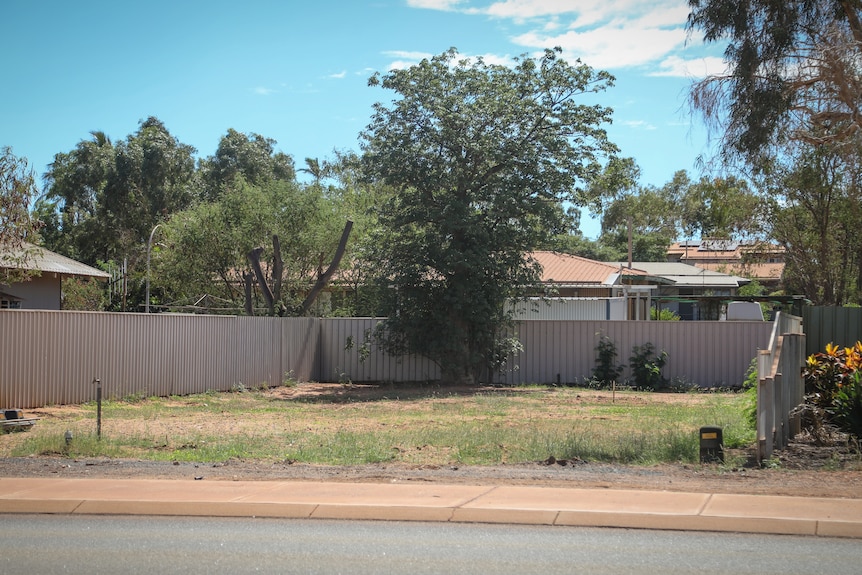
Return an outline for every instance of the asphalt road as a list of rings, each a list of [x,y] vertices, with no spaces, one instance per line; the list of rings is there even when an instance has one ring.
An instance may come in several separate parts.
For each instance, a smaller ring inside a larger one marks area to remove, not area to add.
[[[733,574],[747,573],[793,575],[859,574],[862,570],[862,547],[858,540],[807,537],[538,526],[306,520],[44,515],[0,515],[0,575],[76,573],[99,574],[212,573],[397,574],[455,573],[460,574],[664,574]]]

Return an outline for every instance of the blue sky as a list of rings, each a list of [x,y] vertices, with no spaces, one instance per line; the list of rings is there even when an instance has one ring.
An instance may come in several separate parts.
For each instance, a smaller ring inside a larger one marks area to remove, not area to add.
[[[299,168],[306,157],[329,158],[334,150],[358,150],[358,134],[369,122],[373,102],[391,100],[394,93],[366,85],[371,74],[409,65],[455,46],[463,56],[483,56],[487,62],[508,63],[515,56],[540,53],[546,47],[562,46],[565,58],[611,72],[618,80],[600,101],[614,109],[614,122],[607,130],[626,156],[634,157],[642,170],[641,184],[661,186],[682,168],[696,177],[696,157],[709,151],[707,135],[698,118],[689,115],[686,96],[693,80],[721,69],[721,47],[703,45],[683,29],[688,11],[685,0],[294,0],[150,0],[141,3],[112,0],[5,0],[0,35],[0,53],[4,54],[4,85],[0,95],[0,146],[9,146],[41,176],[56,153],[67,152],[99,130],[118,142],[137,130],[140,121],[152,115],[160,119],[177,139],[196,148],[200,157],[211,155],[228,128],[276,139],[277,149],[293,156]],[[598,234],[598,223],[586,219],[581,228],[589,238]]]

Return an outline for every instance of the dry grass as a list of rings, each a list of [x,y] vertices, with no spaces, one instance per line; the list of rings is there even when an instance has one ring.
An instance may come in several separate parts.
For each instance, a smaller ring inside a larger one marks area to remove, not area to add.
[[[96,405],[60,406],[27,411],[27,415],[42,418],[31,431],[0,437],[0,456],[52,455],[99,456],[181,461],[284,460],[337,465],[387,461],[426,465],[454,463],[487,465],[542,460],[552,456],[561,459],[584,459],[630,463],[691,462],[698,460],[697,428],[704,425],[722,425],[726,445],[742,445],[754,438],[742,415],[742,395],[733,394],[669,394],[598,391],[588,389],[536,387],[460,389],[429,386],[302,384],[297,386],[239,393],[211,393],[185,397],[144,398],[107,402],[103,405],[102,440],[96,440]],[[76,435],[70,447],[63,440],[66,429]]]

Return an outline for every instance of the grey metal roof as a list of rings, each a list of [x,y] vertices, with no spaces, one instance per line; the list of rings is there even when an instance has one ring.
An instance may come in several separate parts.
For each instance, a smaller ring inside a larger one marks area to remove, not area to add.
[[[37,270],[43,273],[53,273],[71,276],[93,277],[107,279],[111,277],[108,273],[43,248],[26,243],[23,250],[9,250],[8,254],[15,258],[20,258],[24,250],[30,252],[24,262],[11,266],[5,258],[0,258],[0,267],[23,269],[30,270]]]
[[[657,276],[672,280],[677,287],[736,287],[750,283],[748,279],[701,268],[688,264],[677,262],[632,262],[633,267],[644,271],[650,275]],[[611,262],[615,265],[627,265],[627,262]]]

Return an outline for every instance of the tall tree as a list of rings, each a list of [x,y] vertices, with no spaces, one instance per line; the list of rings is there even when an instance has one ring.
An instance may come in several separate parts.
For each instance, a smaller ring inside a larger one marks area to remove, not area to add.
[[[109,234],[107,223],[97,218],[97,210],[104,197],[104,189],[114,164],[115,149],[109,137],[102,132],[93,131],[89,140],[81,140],[71,152],[56,154],[45,177],[47,187],[39,203],[40,212],[48,219],[51,232],[46,239],[48,248],[91,264],[96,261],[95,251]],[[59,217],[47,217],[54,208],[59,210]]]
[[[151,116],[140,123],[139,129],[115,145],[102,132],[92,132],[92,139],[80,142],[71,152],[57,154],[46,175],[47,190],[40,207],[40,213],[49,211],[54,204],[61,210],[60,224],[62,234],[52,229],[51,237],[57,244],[48,247],[93,266],[103,262],[127,263],[130,292],[126,308],[136,310],[144,294],[144,263],[149,237],[156,225],[165,221],[173,213],[188,207],[200,193],[195,170],[194,148],[181,142],[170,133],[161,121]]]
[[[749,186],[747,181],[731,176],[723,178],[712,178],[704,177],[688,186],[681,199],[681,227],[685,235],[692,237],[715,237],[740,239],[745,236],[758,237],[762,235],[765,214],[763,201]]]
[[[303,187],[295,182],[271,181],[261,186],[250,185],[238,177],[216,202],[201,202],[175,215],[165,224],[162,245],[152,254],[152,293],[158,304],[192,305],[209,295],[222,302],[213,305],[234,313],[242,309],[245,300],[244,277],[250,270],[247,254],[257,248],[263,248],[260,253],[261,270],[268,285],[282,287],[273,290],[275,307],[282,313],[297,313],[306,295],[331,261],[338,245],[344,222],[335,206],[313,186]],[[279,237],[279,248],[283,269],[279,270],[273,249],[273,235]]]
[[[296,176],[293,158],[285,153],[275,151],[276,140],[254,133],[244,134],[230,128],[227,133],[221,138],[215,154],[201,162],[201,168],[206,187],[206,198],[212,200],[217,199],[226,186],[232,185],[237,176],[241,176],[245,182],[254,185],[262,185],[274,180],[293,181]]]
[[[803,293],[817,305],[843,305],[847,303],[862,303],[860,276],[862,272],[862,235],[858,226],[862,218],[862,172],[856,161],[849,162],[831,146],[820,146],[816,148],[802,147],[790,168],[779,168],[770,183],[781,195],[780,200],[774,202],[771,214],[772,234],[785,249],[786,266],[784,284],[793,293]]]
[[[22,268],[32,253],[27,244],[37,243],[39,222],[31,213],[29,208],[37,193],[33,171],[29,168],[26,159],[14,156],[11,147],[3,147],[0,151],[0,284],[10,283],[24,279],[29,274]]]
[[[588,182],[600,173],[603,156],[617,153],[601,125],[611,120],[611,109],[581,102],[581,96],[606,89],[614,78],[580,63],[573,66],[559,58],[559,50],[547,50],[541,58],[517,57],[512,68],[461,58],[455,48],[410,68],[373,76],[368,84],[392,90],[400,97],[390,104],[375,103],[371,122],[362,135],[366,175],[395,188],[396,194],[380,208],[378,235],[371,256],[380,282],[389,288],[393,298],[380,343],[393,354],[419,353],[438,363],[445,382],[472,383],[505,360],[509,347],[503,331],[511,322],[506,303],[525,294],[539,279],[538,264],[526,254],[567,227],[563,201],[583,203]]]
[[[695,85],[692,91],[693,107],[703,113],[710,125],[723,131],[723,153],[726,159],[739,157],[757,166],[774,146],[790,141],[803,141],[811,144],[840,143],[857,137],[862,119],[862,68],[858,65],[862,54],[862,29],[859,0],[689,0],[690,12],[687,25],[691,33],[701,31],[706,42],[727,42],[725,57],[729,64],[728,72],[709,76]]]

